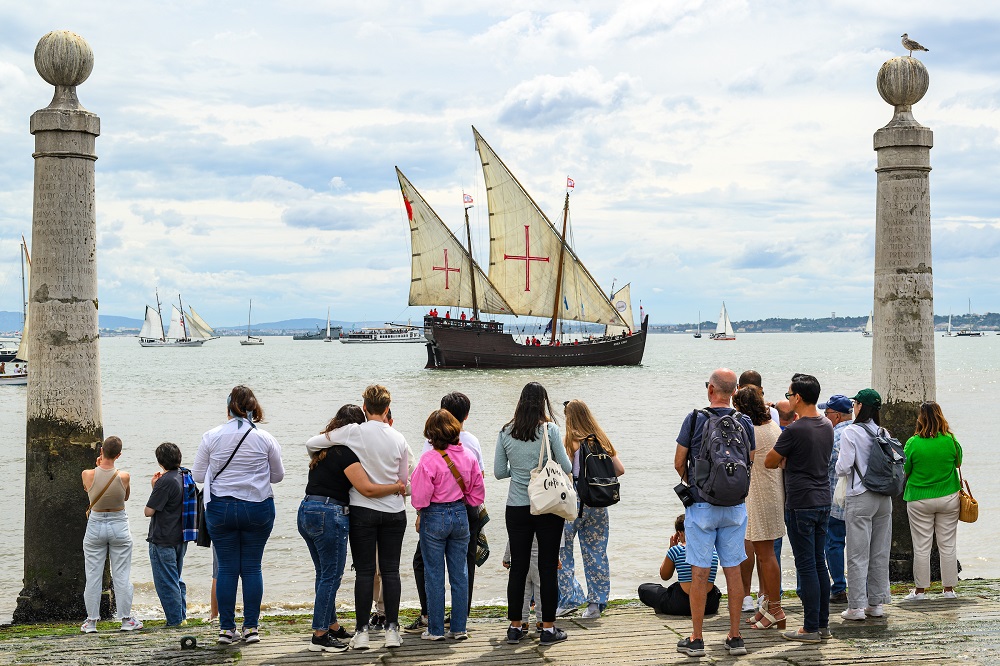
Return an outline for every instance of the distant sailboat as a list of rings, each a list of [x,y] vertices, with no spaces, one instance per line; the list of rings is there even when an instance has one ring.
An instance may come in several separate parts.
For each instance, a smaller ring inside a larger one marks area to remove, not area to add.
[[[942,337],[953,337],[954,335],[952,331],[952,315],[950,312],[949,315],[946,332],[942,334]]]
[[[725,303],[723,302],[716,330],[710,337],[710,339],[722,341],[735,340],[735,333],[726,309]]]
[[[170,324],[165,335],[162,324],[161,305],[157,293],[157,307],[155,311],[150,306],[146,306],[145,320],[139,334],[139,342],[142,347],[200,347],[208,340],[217,339],[212,328],[189,306],[189,312],[186,318],[183,313],[183,305],[179,295],[178,299],[180,308],[175,305],[171,305],[171,313]]]
[[[871,312],[865,326],[863,333],[863,337],[873,337],[873,312]]]
[[[698,317],[697,331],[693,336],[694,338],[698,338],[698,339],[702,338],[701,327],[701,321],[700,312],[699,310]]]
[[[258,346],[264,344],[263,338],[250,335],[251,325],[252,301],[251,299],[249,306],[248,313],[248,319],[247,336],[245,340],[241,340],[240,344],[244,346]]]
[[[980,331],[976,331],[970,328],[960,328],[956,334],[955,332],[955,337],[984,337],[984,332]],[[971,325],[972,318],[971,305],[971,297],[969,303],[968,318],[970,322],[966,325]]]
[[[326,332],[324,340],[326,342],[332,342],[333,340],[331,333],[330,309],[328,306],[328,313],[326,327]]]
[[[27,285],[30,280],[30,257],[25,240],[22,236],[21,250],[22,282],[22,303],[23,319],[21,336],[16,349],[11,358],[3,357],[0,361],[0,385],[27,385],[28,361],[28,312]]]

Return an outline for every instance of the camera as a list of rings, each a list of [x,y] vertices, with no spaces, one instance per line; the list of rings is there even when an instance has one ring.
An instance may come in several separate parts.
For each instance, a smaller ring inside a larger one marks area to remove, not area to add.
[[[689,507],[695,503],[695,499],[689,486],[682,482],[675,486],[674,490],[684,507]]]

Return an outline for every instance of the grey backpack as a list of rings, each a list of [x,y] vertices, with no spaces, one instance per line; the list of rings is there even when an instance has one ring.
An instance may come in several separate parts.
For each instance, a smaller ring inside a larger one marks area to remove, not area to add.
[[[857,424],[873,438],[873,442],[866,472],[862,475],[855,461],[854,469],[861,478],[863,486],[872,492],[896,498],[902,494],[905,484],[905,475],[904,470],[905,460],[904,445],[897,439],[891,436],[888,431],[881,427],[875,432],[868,428],[866,424]]]
[[[750,488],[750,438],[741,419],[741,413],[737,411],[724,415],[719,415],[710,410],[696,410],[692,415],[692,435],[699,412],[708,418],[703,429],[700,449],[694,460],[694,477],[693,484],[699,491],[704,501],[717,506],[734,506],[744,503]]]

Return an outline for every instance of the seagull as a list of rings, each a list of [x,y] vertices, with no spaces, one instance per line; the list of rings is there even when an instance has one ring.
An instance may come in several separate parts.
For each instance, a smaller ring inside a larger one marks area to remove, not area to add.
[[[916,50],[917,51],[930,51],[917,42],[913,40],[909,39],[907,33],[904,33],[901,37],[902,46],[909,51],[910,58],[912,56],[912,52]]]

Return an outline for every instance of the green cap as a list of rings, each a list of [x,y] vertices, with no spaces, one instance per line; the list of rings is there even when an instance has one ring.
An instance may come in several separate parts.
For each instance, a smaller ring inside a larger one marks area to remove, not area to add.
[[[882,401],[880,394],[872,388],[867,388],[860,391],[854,396],[853,400],[864,405],[878,408],[881,407]]]

